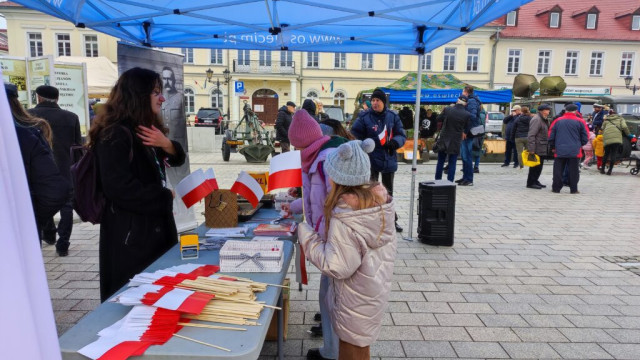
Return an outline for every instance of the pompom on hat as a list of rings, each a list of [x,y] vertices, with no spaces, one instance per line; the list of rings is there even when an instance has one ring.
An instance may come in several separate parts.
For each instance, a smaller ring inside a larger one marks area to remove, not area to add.
[[[371,174],[369,157],[367,154],[373,151],[375,147],[375,142],[369,138],[363,141],[357,140],[350,141],[341,145],[334,151],[328,155],[324,165],[324,170],[335,183],[347,186],[357,186],[369,183]]]
[[[306,110],[299,110],[294,113],[288,132],[290,144],[298,148],[306,148],[318,139],[322,137],[323,134],[319,124]]]

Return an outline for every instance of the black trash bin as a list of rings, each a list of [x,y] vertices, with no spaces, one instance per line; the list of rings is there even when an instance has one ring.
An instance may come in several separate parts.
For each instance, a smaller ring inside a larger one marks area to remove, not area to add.
[[[452,246],[454,241],[455,204],[456,190],[456,185],[446,180],[434,180],[419,183],[418,212],[418,240],[423,243],[438,246]]]

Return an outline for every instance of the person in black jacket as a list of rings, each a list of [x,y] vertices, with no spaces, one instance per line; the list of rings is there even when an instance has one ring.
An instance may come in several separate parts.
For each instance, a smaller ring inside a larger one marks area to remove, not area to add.
[[[522,114],[517,117],[514,121],[513,129],[511,135],[511,140],[515,143],[518,160],[520,160],[520,157],[523,151],[528,145],[528,136],[529,124],[532,116],[527,105],[521,107]],[[520,161],[520,167],[522,170],[523,166],[522,161]]]
[[[12,114],[25,170],[37,227],[39,235],[44,223],[62,208],[66,201],[71,187],[69,181],[62,176],[54,160],[50,145],[51,129],[46,121],[32,116],[26,112],[18,99],[18,91],[15,85],[5,83],[5,89]]]
[[[35,108],[28,110],[31,115],[45,119],[51,127],[54,156],[61,174],[71,183],[70,168],[72,161],[70,157],[70,148],[75,145],[80,145],[82,141],[79,120],[77,115],[69,111],[61,109],[58,105],[59,92],[57,88],[47,85],[40,85],[36,90],[38,104]],[[56,244],[56,251],[59,256],[68,256],[69,240],[72,232],[73,220],[72,192],[70,192],[67,202],[60,211],[60,220],[57,229],[52,216],[43,227],[43,240],[49,244]],[[59,239],[56,243],[56,232],[58,233]]]
[[[91,141],[89,145],[94,148],[99,170],[99,184],[106,198],[105,210],[101,219],[99,251],[100,287],[101,301],[105,301],[120,288],[133,276],[142,271],[177,243],[177,231],[172,209],[174,192],[167,187],[165,162],[172,166],[181,166],[185,161],[185,152],[178,142],[169,140],[165,135],[167,130],[162,121],[162,104],[165,100],[162,91],[162,82],[159,74],[153,71],[136,67],[126,71],[120,77],[113,88],[103,110],[96,118],[89,134]]]
[[[288,137],[288,132],[292,119],[292,115],[295,111],[296,105],[292,101],[288,101],[285,106],[283,106],[278,110],[277,119],[274,126],[276,134],[275,139],[280,142],[282,153],[290,151],[290,143]],[[314,106],[315,109],[315,103]]]
[[[442,175],[444,168],[444,161],[448,158],[447,178],[450,182],[454,182],[457,158],[460,152],[461,143],[465,136],[465,130],[471,121],[471,114],[465,109],[467,98],[462,95],[457,101],[455,105],[445,108],[438,116],[437,121],[443,123],[438,139],[435,145],[440,151],[437,151],[438,157],[435,173],[435,179],[438,180],[442,179]]]

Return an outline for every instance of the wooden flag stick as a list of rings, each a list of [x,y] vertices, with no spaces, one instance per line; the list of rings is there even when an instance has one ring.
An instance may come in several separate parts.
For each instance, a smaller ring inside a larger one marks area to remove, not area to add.
[[[231,352],[231,350],[226,348],[211,344],[194,339],[184,336],[176,334],[173,334],[173,336],[187,340],[194,342],[211,347],[219,349],[224,351]]]
[[[178,325],[192,327],[196,327],[213,329],[226,330],[242,331],[246,331],[246,329],[244,328],[239,328],[222,326],[210,325],[195,323],[189,323],[179,322]]]

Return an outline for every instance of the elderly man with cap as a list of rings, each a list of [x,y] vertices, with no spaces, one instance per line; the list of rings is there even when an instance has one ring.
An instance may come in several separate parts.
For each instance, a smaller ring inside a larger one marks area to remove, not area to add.
[[[540,159],[540,165],[530,167],[528,175],[526,187],[534,189],[541,189],[547,187],[538,181],[542,171],[544,159],[547,155],[548,141],[548,132],[549,126],[548,117],[552,107],[548,104],[542,104],[538,106],[536,115],[530,120],[528,132],[528,144],[527,146],[530,158],[535,158],[535,155],[538,155]]]
[[[579,179],[579,162],[581,154],[581,149],[588,141],[588,131],[585,121],[577,115],[578,107],[574,104],[567,104],[565,107],[565,114],[553,121],[549,129],[549,142],[554,150],[554,158],[552,192],[559,193],[563,186],[563,178],[562,174],[565,166],[568,166],[568,181],[571,194],[579,194],[577,186]]]
[[[514,127],[515,121],[521,114],[521,105],[515,105],[510,109],[510,114],[503,119],[502,132],[501,134],[504,139],[506,139],[506,147],[504,163],[500,167],[507,167],[510,165],[512,157],[514,162],[514,168],[519,167],[519,163],[518,156],[516,148],[515,141],[508,140],[512,137],[509,136]]]
[[[38,103],[35,108],[28,110],[33,115],[44,119],[51,125],[54,158],[63,177],[70,182],[70,168],[72,161],[70,157],[70,148],[74,145],[82,145],[82,140],[79,119],[77,115],[69,111],[61,109],[58,104],[59,92],[57,88],[47,85],[43,85],[36,88]],[[56,251],[59,256],[68,256],[69,240],[72,232],[73,220],[72,193],[70,193],[67,202],[60,211],[60,220],[57,227],[52,216],[43,227],[43,240],[49,244],[56,244]],[[56,243],[56,231],[59,237]]]
[[[292,101],[288,101],[285,106],[282,106],[278,111],[277,117],[274,128],[276,133],[275,139],[280,142],[282,153],[290,151],[290,142],[288,137],[288,133],[289,129],[292,119],[292,115],[295,111],[296,105]]]
[[[375,149],[369,154],[371,166],[371,181],[377,181],[381,173],[382,183],[387,189],[390,195],[393,195],[393,185],[394,175],[398,168],[396,150],[404,145],[406,139],[406,135],[399,117],[397,114],[389,110],[386,105],[387,98],[385,93],[380,89],[375,89],[371,96],[371,109],[360,113],[357,119],[352,126],[351,132],[356,139],[363,140],[370,138],[374,140],[375,144]],[[403,230],[397,223],[397,215],[396,217],[396,231],[400,232]]]
[[[593,106],[594,110],[592,114],[592,124],[594,129],[594,133],[598,134],[597,133],[600,128],[601,128],[604,121],[604,116],[609,113],[607,113],[603,105],[599,103],[595,103]]]

